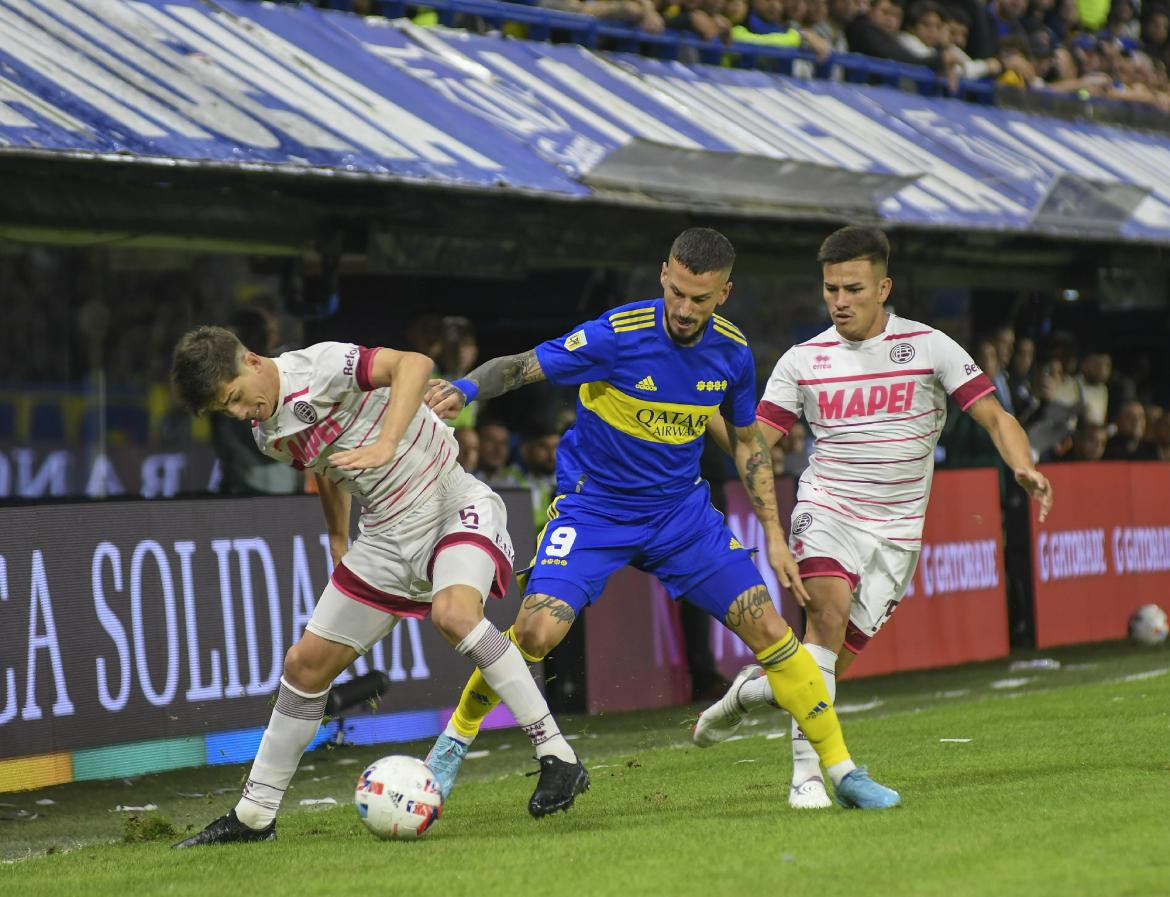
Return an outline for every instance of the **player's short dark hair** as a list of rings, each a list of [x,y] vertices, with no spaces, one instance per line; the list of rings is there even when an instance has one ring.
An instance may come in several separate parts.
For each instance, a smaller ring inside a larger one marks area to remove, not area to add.
[[[888,239],[880,229],[868,226],[852,225],[837,230],[828,236],[823,242],[818,252],[817,260],[821,265],[834,264],[863,259],[887,269],[890,250]]]
[[[730,241],[718,231],[708,228],[692,228],[685,230],[676,237],[671,247],[670,255],[689,271],[695,274],[702,274],[713,271],[730,271],[735,261],[735,251]]]
[[[175,346],[172,359],[171,379],[175,392],[192,413],[201,414],[216,399],[222,386],[238,376],[242,359],[246,349],[237,336],[226,328],[215,326],[200,326],[186,333]]]

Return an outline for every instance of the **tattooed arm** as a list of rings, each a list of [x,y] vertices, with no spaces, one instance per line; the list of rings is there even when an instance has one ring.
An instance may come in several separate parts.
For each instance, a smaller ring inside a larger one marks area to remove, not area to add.
[[[546,379],[534,349],[514,355],[497,357],[488,361],[471,371],[464,379],[474,384],[477,390],[476,399],[490,399],[520,387]],[[457,386],[445,380],[431,380],[426,397],[427,405],[444,419],[454,419],[467,403],[467,394]]]
[[[803,607],[808,597],[799,575],[797,564],[788,548],[785,535],[779,519],[769,445],[758,423],[753,423],[746,427],[728,427],[727,431],[731,444],[732,454],[742,483],[758,518],[764,527],[768,558],[781,584],[792,591],[798,601]]]

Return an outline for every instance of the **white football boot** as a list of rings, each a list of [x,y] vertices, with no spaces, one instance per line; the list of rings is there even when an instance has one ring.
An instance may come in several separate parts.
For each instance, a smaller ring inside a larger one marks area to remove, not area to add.
[[[693,741],[698,746],[704,748],[725,740],[735,733],[748,712],[739,699],[741,688],[748,682],[765,675],[763,668],[757,664],[751,664],[742,668],[736,676],[725,695],[701,714],[693,729]]]

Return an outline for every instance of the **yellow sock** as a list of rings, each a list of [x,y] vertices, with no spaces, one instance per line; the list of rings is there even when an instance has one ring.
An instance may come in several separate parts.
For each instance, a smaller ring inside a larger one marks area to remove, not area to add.
[[[790,630],[779,641],[755,655],[765,671],[774,696],[778,704],[794,716],[826,768],[837,763],[850,760],[837,715],[833,707],[823,678],[816,662]]]
[[[468,740],[473,739],[479,732],[483,719],[500,703],[501,699],[485,680],[478,667],[467,682],[462,693],[459,703],[452,716],[451,723],[457,733]],[[518,643],[512,626],[505,633],[527,661],[534,664],[543,658],[533,656],[524,651]]]

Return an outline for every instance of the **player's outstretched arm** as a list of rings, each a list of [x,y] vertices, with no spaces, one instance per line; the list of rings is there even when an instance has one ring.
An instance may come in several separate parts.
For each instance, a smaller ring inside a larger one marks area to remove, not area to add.
[[[1044,521],[1053,505],[1053,493],[1051,485],[1045,476],[1036,469],[1031,448],[1026,433],[1014,416],[1008,413],[994,396],[989,394],[979,399],[966,410],[990,435],[1001,457],[1012,471],[1017,482],[1040,505],[1039,520]]]
[[[329,547],[333,565],[336,566],[349,548],[349,529],[351,502],[351,495],[342,489],[326,476],[315,474],[319,494],[325,519],[329,542]]]
[[[727,432],[731,439],[733,457],[742,482],[758,518],[764,526],[769,561],[782,585],[791,591],[801,606],[805,605],[808,595],[802,582],[796,562],[788,548],[785,535],[780,523],[776,500],[770,448],[759,424],[753,423],[746,427],[728,427]]]
[[[439,379],[432,379],[425,397],[428,406],[442,418],[447,420],[455,418],[466,404],[477,399],[490,399],[523,386],[546,379],[535,351],[535,348],[522,353],[494,358],[477,367],[464,377],[450,382]]]
[[[390,462],[398,444],[422,402],[433,367],[431,359],[419,353],[379,348],[370,367],[369,380],[374,387],[392,387],[390,401],[377,440],[359,448],[335,453],[329,459],[331,464],[345,470],[356,470],[380,467]]]

